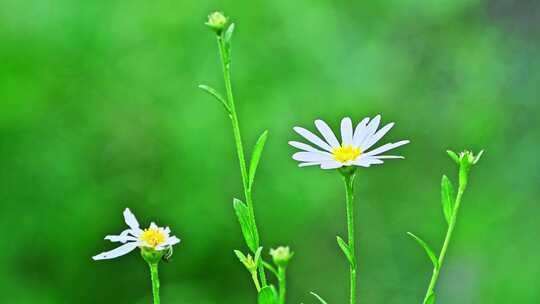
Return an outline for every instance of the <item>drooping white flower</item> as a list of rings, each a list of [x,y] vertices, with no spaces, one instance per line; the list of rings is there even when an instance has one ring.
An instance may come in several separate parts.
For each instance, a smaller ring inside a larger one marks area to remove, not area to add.
[[[352,120],[348,117],[343,118],[341,122],[341,142],[338,140],[328,124],[321,120],[316,120],[315,125],[323,139],[304,128],[300,127],[294,127],[295,131],[317,147],[296,141],[289,141],[290,146],[303,150],[292,155],[293,159],[301,162],[299,167],[318,165],[323,169],[334,169],[346,166],[352,166],[369,167],[375,164],[382,164],[384,159],[400,159],[404,157],[400,156],[388,155],[380,155],[390,150],[409,143],[409,140],[402,140],[395,143],[388,143],[369,151],[389,130],[393,127],[394,123],[389,123],[377,131],[382,116],[378,115],[372,119],[368,117],[364,118],[353,131]]]
[[[134,214],[127,207],[123,212],[125,223],[130,227],[117,235],[107,235],[104,239],[124,244],[110,251],[104,252],[92,257],[95,260],[112,259],[126,254],[138,247],[143,247],[159,251],[166,249],[180,242],[180,239],[175,236],[170,236],[170,231],[169,227],[163,228],[158,226],[153,222],[151,223],[149,228],[142,230]]]

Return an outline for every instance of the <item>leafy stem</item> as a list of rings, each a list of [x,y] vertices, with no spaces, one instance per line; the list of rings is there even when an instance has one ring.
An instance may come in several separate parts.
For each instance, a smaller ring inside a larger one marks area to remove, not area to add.
[[[455,161],[459,168],[458,177],[459,178],[457,195],[454,196],[454,189],[450,180],[446,175],[443,175],[441,182],[441,199],[443,211],[448,226],[442,248],[437,258],[434,252],[427,243],[417,236],[409,232],[408,234],[415,239],[422,248],[423,248],[433,264],[433,273],[422,304],[434,304],[436,299],[435,290],[436,284],[445,259],[446,254],[457,222],[457,218],[463,195],[467,187],[470,169],[478,162],[483,153],[483,150],[475,156],[472,152],[468,151],[461,152],[459,155],[451,151],[446,151],[451,159]]]
[[[345,254],[349,262],[350,274],[350,304],[356,304],[356,293],[357,271],[357,263],[355,253],[355,243],[354,220],[354,182],[356,171],[342,170],[341,172],[345,186],[346,194],[348,240],[348,244],[345,244],[338,236],[338,243]]]
[[[252,197],[252,187],[249,176],[254,174],[254,172],[248,175],[248,172],[245,155],[238,118],[235,106],[231,78],[230,65],[231,61],[230,54],[230,39],[235,25],[231,25],[228,31],[224,33],[222,32],[217,34],[217,39],[226,91],[226,108],[230,117],[232,126],[236,149],[240,167],[242,182],[244,190],[244,194],[249,215],[250,226],[254,235],[256,242],[252,249],[253,253],[259,246],[258,242],[259,238],[258,231],[256,223]],[[267,284],[264,268],[261,264],[258,268],[261,283],[264,288]]]

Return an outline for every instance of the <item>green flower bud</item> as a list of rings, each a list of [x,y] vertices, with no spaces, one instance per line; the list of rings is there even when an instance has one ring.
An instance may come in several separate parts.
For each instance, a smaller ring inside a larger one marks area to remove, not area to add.
[[[217,34],[221,34],[221,33],[224,29],[228,21],[228,18],[224,16],[224,14],[220,12],[214,12],[208,16],[208,20],[205,24],[213,29]]]
[[[163,257],[166,252],[166,250],[156,250],[150,247],[141,247],[141,254],[143,258],[147,263],[152,264],[157,264]]]
[[[280,246],[279,248],[273,249],[270,250],[270,254],[272,257],[275,264],[279,267],[286,267],[290,259],[293,257],[294,253],[290,251],[290,249],[287,245],[287,247]]]
[[[483,153],[483,150],[479,152],[476,156],[470,151],[465,150],[459,154],[459,182],[461,187],[465,188],[468,182],[468,175],[471,168],[474,165],[478,162]]]

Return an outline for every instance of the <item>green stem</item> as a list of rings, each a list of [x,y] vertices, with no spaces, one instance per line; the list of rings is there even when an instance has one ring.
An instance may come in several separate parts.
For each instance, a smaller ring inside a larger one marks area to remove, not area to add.
[[[357,270],[356,268],[357,264],[355,252],[355,244],[354,221],[354,188],[353,190],[355,176],[355,172],[350,173],[344,173],[343,178],[345,185],[346,194],[347,216],[348,238],[348,246],[352,261],[350,261],[350,304],[356,304],[356,289],[357,281],[356,274]]]
[[[254,232],[258,237],[258,229],[256,223],[251,188],[249,184],[248,170],[247,169],[246,160],[241,135],[238,118],[236,111],[232,89],[231,75],[230,70],[230,55],[225,45],[222,34],[217,35],[217,39],[222,67],[223,74],[226,90],[227,100],[230,110],[229,116],[231,121],[240,168],[242,181],[246,202],[255,231]],[[259,266],[259,274],[263,288],[267,286],[267,281],[263,265]]]
[[[156,304],[160,304],[160,297],[159,293],[160,285],[158,273],[158,263],[149,263],[152,285],[153,299],[153,303]]]
[[[457,194],[453,211],[443,244],[438,260],[438,265],[433,269],[433,273],[423,302],[424,304],[428,303],[429,298],[434,294],[434,291],[446,254],[457,221],[457,217],[460,206],[464,192],[466,188],[466,182],[460,182],[459,188]]]
[[[285,304],[286,288],[286,268],[284,267],[279,267],[278,272],[279,293],[279,304]]]
[[[252,279],[255,285],[257,292],[260,292],[260,286],[258,278],[258,273],[255,271],[251,273]]]

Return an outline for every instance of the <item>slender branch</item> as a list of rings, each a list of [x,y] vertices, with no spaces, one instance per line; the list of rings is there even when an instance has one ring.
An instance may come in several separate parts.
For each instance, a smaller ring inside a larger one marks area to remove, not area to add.
[[[159,296],[160,285],[158,273],[158,263],[148,263],[150,268],[151,278],[152,283],[153,301],[154,304],[160,304],[160,294]]]
[[[235,106],[231,80],[230,65],[230,55],[225,45],[222,34],[217,35],[217,40],[220,56],[227,97],[228,105],[230,109],[230,116],[240,168],[242,181],[246,203],[252,220],[255,234],[258,236],[258,229],[256,223],[251,189],[250,188],[246,160],[241,135],[238,118]],[[260,265],[258,269],[262,286],[263,287],[267,286],[266,276],[263,265]]]
[[[466,183],[460,182],[458,192],[456,198],[454,207],[450,221],[441,251],[439,255],[437,267],[434,268],[430,283],[429,283],[423,303],[426,304],[434,292],[435,287],[448,249],[457,220],[458,213],[464,192],[466,188]]]

